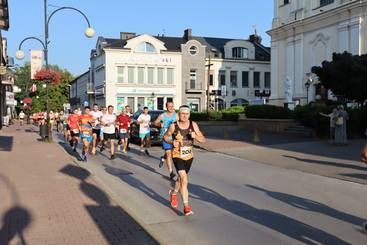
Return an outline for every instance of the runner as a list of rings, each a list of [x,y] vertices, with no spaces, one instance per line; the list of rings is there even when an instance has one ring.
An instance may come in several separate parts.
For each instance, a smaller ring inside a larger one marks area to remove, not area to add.
[[[87,157],[89,149],[89,145],[91,141],[92,143],[93,137],[93,132],[92,125],[96,124],[95,123],[95,120],[91,114],[90,116],[90,107],[86,106],[83,113],[79,118],[79,127],[80,131],[81,139],[83,143],[83,149],[81,157],[82,162],[83,161],[87,161]]]
[[[23,126],[25,115],[23,111],[22,110],[19,114],[19,118],[20,126]]]
[[[107,109],[104,105],[101,110],[102,114],[102,117],[100,121],[100,138],[101,144],[100,151],[101,153],[104,149],[104,130],[103,132],[104,127],[102,123],[101,122],[101,121],[103,117],[103,116],[107,114]]]
[[[148,156],[150,155],[147,148],[149,147],[150,143],[150,126],[151,117],[148,113],[149,111],[148,107],[144,107],[143,109],[143,113],[138,116],[137,123],[140,125],[139,130],[139,136],[141,140],[140,150],[142,154],[143,153],[145,152]],[[144,148],[145,146],[145,150],[144,152]]]
[[[154,124],[161,127],[162,147],[166,153],[160,158],[160,162],[159,167],[161,168],[165,162],[170,174],[170,178],[171,180],[177,175],[173,172],[172,163],[172,148],[173,148],[172,144],[170,144],[166,143],[163,139],[164,135],[172,123],[175,123],[177,120],[177,116],[174,109],[174,105],[173,102],[167,102],[166,105],[166,112],[165,112],[160,115],[159,115]]]
[[[131,119],[129,115],[127,115],[127,110],[125,109],[127,108],[123,109],[121,114],[117,117],[117,124],[119,127],[119,135],[121,143],[123,146],[123,153],[127,154],[126,153],[126,149],[128,142],[128,132],[131,121]]]
[[[173,161],[178,174],[174,190],[169,191],[171,205],[174,209],[178,207],[178,202],[177,193],[180,192],[182,197],[184,208],[184,212],[185,216],[193,214],[193,212],[189,204],[188,199],[189,195],[187,187],[188,185],[188,174],[194,157],[193,152],[194,139],[201,143],[205,142],[205,138],[201,132],[198,126],[195,122],[189,120],[190,116],[190,107],[184,105],[179,108],[179,119],[176,123],[172,124],[165,134],[164,139],[166,142],[173,145]],[[172,135],[173,141],[171,138]]]
[[[93,141],[92,154],[95,155],[96,151],[96,145],[98,144],[100,137],[101,132],[100,123],[100,119],[102,118],[103,114],[99,109],[98,104],[94,104],[93,107],[93,111],[90,112],[90,115],[92,115],[95,121],[93,128]]]
[[[71,147],[74,147],[74,152],[76,152],[76,148],[78,143],[79,135],[79,129],[78,120],[79,122],[78,110],[76,109],[74,109],[73,114],[69,115],[68,119],[69,131],[70,135],[69,140],[68,138]]]
[[[129,123],[128,132],[128,137],[126,149],[128,151],[130,151],[130,146],[129,148],[130,140],[130,136],[131,130],[130,125]],[[126,114],[131,118],[132,116],[131,109],[132,108],[128,105],[125,106]]]
[[[68,141],[69,133],[69,128],[67,119],[68,119],[70,112],[68,111],[64,113],[62,117],[61,115],[62,123],[63,133],[65,141]]]
[[[111,156],[111,160],[115,159],[114,152],[114,142],[116,138],[115,127],[116,117],[117,116],[113,114],[114,107],[111,105],[109,105],[108,108],[108,112],[104,115],[103,116],[101,121],[104,126],[103,130],[104,134],[103,139],[104,140],[103,145],[101,149],[102,152],[104,148],[104,147],[108,141],[109,140],[110,140]]]

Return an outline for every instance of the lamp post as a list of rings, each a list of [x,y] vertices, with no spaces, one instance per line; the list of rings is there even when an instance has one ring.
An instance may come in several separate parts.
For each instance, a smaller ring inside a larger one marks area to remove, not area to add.
[[[95,32],[93,28],[92,29],[89,20],[85,14],[81,11],[75,8],[71,7],[61,7],[55,10],[48,16],[47,13],[47,0],[44,0],[44,37],[45,37],[44,41],[40,40],[39,38],[33,37],[28,37],[22,40],[16,53],[16,58],[19,59],[23,59],[25,55],[24,54],[24,53],[21,49],[23,43],[27,40],[33,39],[38,41],[42,44],[43,48],[45,62],[45,66],[46,70],[49,70],[48,56],[49,32],[49,24],[52,17],[53,15],[62,10],[72,10],[77,12],[83,16],[86,21],[88,26],[85,32],[85,34],[88,38],[92,38],[93,37]],[[49,105],[49,100],[48,87],[50,81],[46,81],[46,109],[47,113],[46,117],[48,129],[48,141],[52,143],[52,131],[50,126]]]
[[[206,97],[207,97],[206,106],[207,118],[209,118],[209,112],[210,96],[210,67],[214,64],[211,64],[211,52],[217,52],[217,50],[213,48],[214,49],[210,49],[208,53],[208,64],[206,66],[208,67],[207,74],[207,80]]]
[[[307,105],[309,102],[309,89],[310,87],[312,83],[313,85],[314,80],[312,74],[313,73],[306,73],[307,81],[305,82],[306,92]]]

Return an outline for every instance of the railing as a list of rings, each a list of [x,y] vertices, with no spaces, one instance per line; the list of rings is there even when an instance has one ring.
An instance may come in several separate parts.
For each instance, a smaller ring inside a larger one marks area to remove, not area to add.
[[[186,82],[186,84],[185,89],[188,90],[204,90],[204,87],[202,83],[201,82],[197,82],[189,81],[191,82]]]

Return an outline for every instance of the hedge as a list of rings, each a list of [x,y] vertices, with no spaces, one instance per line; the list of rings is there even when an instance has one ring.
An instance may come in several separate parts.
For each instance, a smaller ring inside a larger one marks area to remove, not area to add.
[[[245,113],[247,118],[252,118],[273,119],[289,119],[291,114],[290,110],[283,107],[276,106],[272,105],[250,105],[245,108]]]

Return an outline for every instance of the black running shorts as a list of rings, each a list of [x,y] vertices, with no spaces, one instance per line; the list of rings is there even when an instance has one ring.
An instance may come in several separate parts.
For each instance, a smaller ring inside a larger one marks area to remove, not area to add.
[[[96,129],[94,127],[92,130],[92,134],[96,134],[97,135],[97,139],[100,135],[100,129]]]
[[[177,172],[181,170],[185,170],[185,171],[187,174],[190,170],[193,160],[193,158],[192,158],[189,160],[184,160],[180,158],[173,158],[173,162]]]
[[[104,137],[103,135],[105,141],[111,140],[114,139],[112,140],[116,139],[116,134],[114,133],[110,134],[106,133],[104,133]]]

